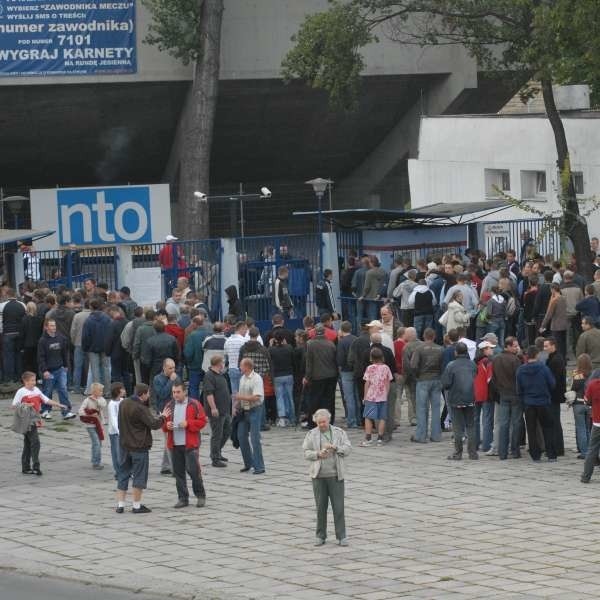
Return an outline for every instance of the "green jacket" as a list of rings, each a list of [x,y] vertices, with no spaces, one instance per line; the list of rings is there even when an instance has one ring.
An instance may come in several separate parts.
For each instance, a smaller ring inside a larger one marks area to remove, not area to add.
[[[202,366],[204,354],[203,347],[203,343],[207,336],[207,332],[202,329],[197,329],[197,330],[188,335],[184,347],[184,356],[189,370],[198,371],[202,370]]]

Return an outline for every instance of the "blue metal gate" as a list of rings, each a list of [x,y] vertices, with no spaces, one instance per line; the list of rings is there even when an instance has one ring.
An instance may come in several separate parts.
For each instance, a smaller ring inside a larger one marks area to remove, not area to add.
[[[273,295],[273,288],[279,267],[287,265],[289,272],[289,291],[294,307],[294,316],[288,320],[287,326],[293,329],[302,327],[302,318],[307,315],[315,316],[317,311],[314,302],[314,284],[318,276],[319,268],[319,235],[291,235],[237,238],[236,249],[238,254],[239,290],[247,314],[256,320],[258,328],[264,331],[270,328],[272,315],[276,312]]]
[[[33,258],[38,266],[34,273],[31,266],[25,265],[25,276],[47,282],[50,289],[55,289],[63,284],[68,288],[76,288],[81,287],[86,279],[95,279],[97,283],[106,283],[110,289],[114,290],[118,288],[117,264],[118,256],[115,246],[45,251],[34,251]]]
[[[221,241],[217,239],[209,240],[178,241],[171,243],[150,244],[134,246],[132,253],[132,268],[144,268],[161,267],[161,272],[163,293],[165,298],[169,297],[179,278],[184,276],[189,280],[190,288],[197,293],[199,301],[204,302],[208,307],[211,319],[215,320],[222,318],[221,299],[221,284],[222,252]]]

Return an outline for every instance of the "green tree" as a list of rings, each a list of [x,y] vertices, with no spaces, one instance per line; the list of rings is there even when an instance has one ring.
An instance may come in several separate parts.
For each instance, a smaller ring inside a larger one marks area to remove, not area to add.
[[[185,63],[194,62],[194,76],[192,85],[180,123],[181,139],[181,156],[178,185],[178,214],[186,217],[178,219],[178,234],[189,239],[208,237],[209,229],[208,203],[201,203],[193,196],[196,189],[208,193],[210,181],[210,158],[218,93],[223,0],[141,0],[151,13],[153,18],[146,41],[169,53]]]
[[[463,44],[483,68],[493,71],[513,72],[521,79],[524,75],[539,81],[548,118],[553,130],[556,145],[562,215],[560,231],[572,241],[579,271],[587,278],[592,277],[592,263],[587,225],[580,212],[570,168],[569,152],[565,130],[553,93],[552,83],[588,83],[598,90],[600,82],[600,14],[598,0],[450,0],[332,0],[329,10],[306,18],[294,40],[295,44],[282,63],[284,78],[301,78],[311,86],[325,89],[335,106],[350,109],[356,106],[364,62],[361,51],[364,46],[376,41],[381,32],[398,43],[431,46]]]

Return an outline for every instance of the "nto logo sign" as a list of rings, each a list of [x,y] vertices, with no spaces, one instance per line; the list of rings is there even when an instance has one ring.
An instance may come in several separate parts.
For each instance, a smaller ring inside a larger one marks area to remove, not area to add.
[[[79,245],[97,245],[117,243],[147,243],[152,241],[150,201],[150,187],[125,187],[123,188],[105,188],[57,190],[58,225],[60,245],[74,244]]]

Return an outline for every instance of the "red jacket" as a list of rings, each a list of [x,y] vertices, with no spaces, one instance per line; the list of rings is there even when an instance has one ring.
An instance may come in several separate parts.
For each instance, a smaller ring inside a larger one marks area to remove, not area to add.
[[[394,350],[395,358],[397,373],[401,375],[403,372],[403,355],[404,347],[406,346],[406,342],[401,338],[399,338],[394,341]]]
[[[324,337],[333,343],[337,343],[338,336],[336,330],[330,327],[324,327]],[[309,339],[314,339],[316,336],[316,331],[313,327],[313,329],[308,330],[308,335]]]
[[[493,373],[493,365],[491,360],[487,357],[482,357],[477,363],[477,371],[474,383],[475,403],[482,403],[488,401],[489,397],[489,386]]]
[[[585,391],[585,399],[591,404],[592,408],[592,423],[600,423],[600,379],[593,379],[588,385]]]
[[[175,323],[170,323],[165,326],[165,333],[169,334],[175,338],[179,347],[181,353],[183,349],[185,338],[185,331],[182,327]]]
[[[196,400],[188,397],[188,404],[186,410],[186,415],[187,427],[185,433],[185,445],[187,449],[198,448],[200,444],[200,432],[207,423],[207,417],[201,404]],[[172,449],[174,445],[173,440],[173,431],[167,428],[167,423],[173,421],[174,407],[175,401],[171,400],[166,406],[171,411],[171,416],[164,421],[162,428],[167,434],[167,448]]]

